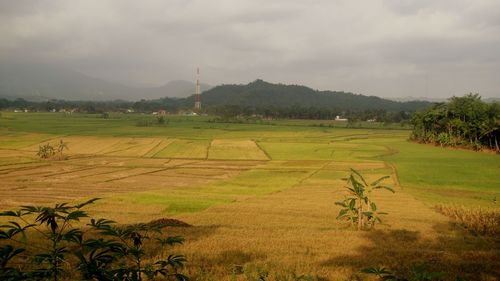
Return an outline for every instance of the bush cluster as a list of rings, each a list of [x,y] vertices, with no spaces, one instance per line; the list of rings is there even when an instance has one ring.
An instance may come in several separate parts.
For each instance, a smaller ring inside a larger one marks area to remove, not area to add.
[[[109,281],[113,280],[130,281],[153,280],[159,277],[169,280],[174,279],[180,281],[189,279],[177,271],[187,262],[183,255],[166,254],[165,246],[183,243],[183,237],[164,237],[161,230],[166,226],[158,223],[120,226],[113,221],[105,219],[91,219],[83,208],[99,199],[92,199],[81,204],[71,205],[65,203],[57,204],[53,207],[24,206],[18,210],[1,212],[0,216],[12,219],[8,223],[0,226],[0,280],[7,281],[30,280],[94,280]],[[83,219],[88,223],[83,227],[75,227],[83,224]],[[146,248],[146,243],[155,245],[151,251],[151,245]],[[154,257],[162,257],[155,261]]]

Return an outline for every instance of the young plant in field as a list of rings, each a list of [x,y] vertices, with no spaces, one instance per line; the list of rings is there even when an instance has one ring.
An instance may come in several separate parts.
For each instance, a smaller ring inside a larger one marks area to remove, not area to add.
[[[161,254],[165,254],[162,247],[170,245],[180,244],[184,241],[181,236],[162,238],[162,229],[167,225],[157,224],[139,224],[123,227],[117,226],[115,222],[105,219],[91,220],[85,229],[76,228],[71,225],[89,216],[82,208],[99,199],[92,199],[81,204],[71,205],[64,203],[49,207],[24,206],[20,210],[1,212],[0,216],[15,218],[6,224],[0,226],[0,280],[52,280],[56,281],[69,276],[74,279],[76,272],[67,272],[66,269],[76,269],[84,280],[119,280],[142,281],[144,276],[151,280],[161,276],[168,279],[173,278],[177,280],[188,280],[187,277],[177,272],[186,262],[184,255],[168,255],[166,259],[145,263],[144,260],[150,260],[152,255],[143,248],[143,243],[150,240],[158,244]],[[28,229],[30,234],[37,235],[38,239],[36,243],[28,243]],[[27,260],[34,260],[35,266],[29,264]],[[76,260],[68,257],[74,255]],[[13,267],[14,262],[19,266]]]
[[[59,156],[62,161],[63,158],[63,152],[65,149],[69,149],[67,143],[65,142],[61,139],[59,143],[57,149],[58,154],[59,152]]]
[[[166,122],[166,120],[164,116],[158,116],[157,119],[157,123],[160,125],[164,125]]]
[[[346,180],[347,185],[345,187],[348,192],[348,196],[342,201],[334,203],[342,207],[336,219],[348,220],[353,226],[356,225],[358,230],[364,229],[366,227],[374,227],[377,222],[382,222],[381,216],[388,213],[378,211],[377,205],[371,199],[372,192],[377,189],[386,189],[394,193],[394,188],[381,184],[384,180],[390,178],[390,176],[384,176],[370,183],[366,181],[362,174],[351,168],[351,174]]]

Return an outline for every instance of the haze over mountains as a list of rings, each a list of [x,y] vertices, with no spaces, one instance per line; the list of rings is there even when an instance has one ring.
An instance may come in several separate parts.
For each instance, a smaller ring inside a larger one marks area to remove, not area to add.
[[[42,101],[50,99],[79,100],[92,100],[97,101],[122,99],[134,101],[142,99],[156,99],[165,97],[176,98],[184,98],[194,94],[195,88],[195,83],[181,80],[174,80],[169,82],[164,85],[156,87],[139,87],[127,86],[122,84],[88,76],[72,70],[46,65],[35,64],[23,65],[18,64],[12,65],[0,64],[0,97],[11,98],[22,98],[34,101]],[[201,84],[201,91],[209,90],[211,86],[205,84]]]
[[[169,103],[178,107],[189,108],[194,102],[195,83],[189,81],[175,80],[158,87],[135,87],[91,77],[75,71],[46,65],[16,65],[0,65],[0,97],[13,99],[19,97],[33,101],[42,101],[53,99],[89,101],[121,100],[136,101],[143,99],[148,100],[169,99]],[[273,107],[290,107],[294,106],[319,108],[346,109],[365,109],[406,110],[411,111],[427,107],[430,103],[426,101],[408,101],[400,102],[378,97],[335,91],[318,91],[305,86],[296,85],[274,84],[258,79],[245,85],[239,84],[220,85],[213,87],[202,83],[202,99],[205,106],[233,105],[258,108]]]

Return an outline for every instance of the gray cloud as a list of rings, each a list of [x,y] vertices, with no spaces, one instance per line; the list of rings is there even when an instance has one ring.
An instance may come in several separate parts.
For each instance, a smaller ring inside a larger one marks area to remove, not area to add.
[[[274,1],[254,0],[152,0],[148,1],[98,0],[65,1],[61,0],[23,1],[0,0],[0,61],[49,63],[77,70],[92,76],[108,79],[157,84],[176,79],[193,79],[195,67],[201,66],[204,81],[211,84],[228,83],[244,83],[259,78],[276,82],[305,84],[314,88],[352,91],[383,96],[405,96],[409,95],[443,97],[478,91],[485,96],[500,96],[500,11],[500,2],[484,0],[458,0],[454,1],[434,0],[411,1],[407,0],[346,1],[334,0],[278,0]]]

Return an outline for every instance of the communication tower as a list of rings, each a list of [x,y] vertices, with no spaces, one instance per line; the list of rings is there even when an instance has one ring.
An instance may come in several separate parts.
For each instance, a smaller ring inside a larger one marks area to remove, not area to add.
[[[199,77],[200,75],[199,68],[197,68],[196,89],[195,96],[195,100],[194,109],[199,111],[200,109],[201,111],[201,95]]]

